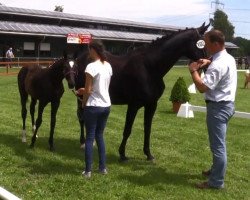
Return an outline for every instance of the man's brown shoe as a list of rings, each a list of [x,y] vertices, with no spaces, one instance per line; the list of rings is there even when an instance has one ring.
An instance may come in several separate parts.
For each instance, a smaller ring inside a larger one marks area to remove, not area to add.
[[[211,170],[206,170],[208,171],[202,171],[202,175],[206,177],[209,177],[211,173]]]
[[[221,189],[224,187],[214,187],[209,185],[208,182],[201,182],[203,183],[196,184],[196,187],[200,189]]]

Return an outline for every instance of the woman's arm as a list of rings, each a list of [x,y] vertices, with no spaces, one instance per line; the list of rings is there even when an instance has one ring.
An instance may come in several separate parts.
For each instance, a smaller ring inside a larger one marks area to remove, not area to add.
[[[85,73],[85,88],[79,88],[76,92],[75,91],[76,95],[83,96],[82,108],[83,107],[85,106],[88,99],[92,91],[93,82],[93,78],[89,73]]]
[[[82,104],[83,108],[85,106],[87,101],[89,97],[92,92],[93,82],[93,78],[89,73],[85,73],[86,78],[85,81],[85,86],[83,96],[83,100]]]

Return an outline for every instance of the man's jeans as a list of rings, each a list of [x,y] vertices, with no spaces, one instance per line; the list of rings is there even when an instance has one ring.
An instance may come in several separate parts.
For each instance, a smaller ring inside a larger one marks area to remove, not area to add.
[[[91,171],[91,167],[93,160],[93,144],[95,138],[97,144],[99,157],[99,170],[102,170],[106,168],[105,164],[106,162],[105,145],[103,137],[103,134],[106,124],[110,111],[110,107],[102,107],[86,106],[84,109],[84,117],[86,129],[86,133],[85,154],[85,162],[86,166],[85,171],[87,172]]]
[[[219,188],[224,187],[224,178],[226,170],[227,163],[226,140],[226,134],[228,122],[233,115],[234,113],[234,102],[210,102],[208,103],[207,104],[207,125],[209,137],[210,147],[211,151],[213,155],[213,163],[211,169],[211,173],[209,177],[209,181],[208,182],[210,186]]]

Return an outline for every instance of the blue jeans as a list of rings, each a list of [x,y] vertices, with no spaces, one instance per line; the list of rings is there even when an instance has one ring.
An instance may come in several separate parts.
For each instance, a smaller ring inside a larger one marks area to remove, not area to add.
[[[106,160],[105,145],[103,137],[103,134],[106,124],[110,111],[110,107],[102,107],[86,106],[84,109],[84,118],[86,130],[86,134],[85,153],[85,162],[86,166],[85,170],[86,172],[90,172],[92,168],[93,156],[93,144],[95,138],[97,144],[99,157],[99,170],[102,170],[106,168]]]
[[[228,122],[233,115],[235,111],[234,106],[234,102],[210,102],[208,103],[207,104],[207,124],[209,139],[210,147],[213,157],[213,163],[211,167],[211,173],[209,177],[208,183],[210,186],[219,188],[224,187],[224,178],[226,170],[227,163],[226,140],[226,134],[228,123]]]

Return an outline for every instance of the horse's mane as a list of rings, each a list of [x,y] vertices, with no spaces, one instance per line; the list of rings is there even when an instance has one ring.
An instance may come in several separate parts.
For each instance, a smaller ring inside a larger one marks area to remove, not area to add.
[[[178,31],[174,32],[168,33],[165,35],[161,37],[159,37],[152,41],[149,45],[149,46],[153,46],[158,45],[164,40],[164,41],[172,39],[172,38],[181,33],[182,33],[186,32],[190,30],[194,30],[194,28],[190,28],[190,29],[187,28],[183,30],[179,29]]]
[[[124,55],[115,55],[107,51],[106,50],[106,55],[108,55],[110,57],[116,57],[121,58],[119,57],[124,57],[136,54],[136,53],[140,53],[139,54],[146,50],[150,47],[156,47],[160,45],[164,41],[165,41],[169,40],[173,38],[181,33],[182,33],[186,32],[190,30],[194,30],[194,28],[188,28],[184,29],[179,29],[178,31],[174,32],[167,33],[161,37],[157,37],[155,40],[153,40],[149,43],[145,45],[140,46],[128,53]],[[89,53],[85,52],[83,53],[76,59],[80,60],[81,58],[85,58],[85,56]]]
[[[183,30],[181,29],[179,29],[179,30],[175,32],[171,32],[166,34],[161,37],[158,37],[154,40],[153,40],[149,43],[145,45],[139,47],[132,51],[131,52],[130,54],[135,54],[133,53],[144,51],[151,47],[156,47],[162,44],[163,41],[165,41],[169,40],[173,38],[181,33],[182,33],[186,32],[190,30],[194,30],[194,28],[187,28]]]

